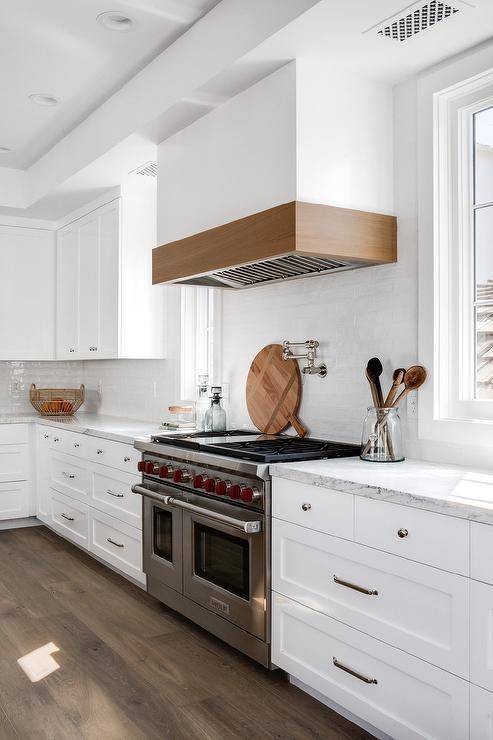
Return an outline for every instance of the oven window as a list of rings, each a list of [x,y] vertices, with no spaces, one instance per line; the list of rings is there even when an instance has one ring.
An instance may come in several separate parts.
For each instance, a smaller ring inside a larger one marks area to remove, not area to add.
[[[249,556],[249,544],[248,540],[230,535],[199,523],[194,523],[194,535],[195,559],[194,570],[196,575],[248,601],[250,597]]]
[[[161,558],[171,562],[173,558],[172,537],[172,513],[161,509],[157,507],[153,507],[153,550],[155,554]]]

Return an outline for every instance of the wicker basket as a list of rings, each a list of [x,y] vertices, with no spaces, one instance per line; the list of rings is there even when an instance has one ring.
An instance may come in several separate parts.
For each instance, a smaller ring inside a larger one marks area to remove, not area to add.
[[[36,389],[35,383],[30,386],[30,401],[33,407],[43,416],[69,416],[74,414],[84,402],[85,398],[85,387],[82,383],[79,389],[64,389],[60,388],[44,389]]]

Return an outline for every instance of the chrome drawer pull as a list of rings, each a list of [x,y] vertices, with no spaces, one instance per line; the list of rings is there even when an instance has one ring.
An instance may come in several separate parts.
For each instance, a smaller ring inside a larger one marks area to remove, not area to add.
[[[407,529],[403,528],[400,528],[397,532],[397,534],[399,538],[403,538],[407,537],[409,533]]]
[[[304,512],[311,510],[311,504],[309,503],[303,503],[301,507]]]
[[[61,517],[69,521],[74,521],[74,518],[69,516],[64,513],[61,513]]]
[[[114,497],[123,498],[125,494],[121,493],[116,493],[112,491],[109,489],[107,489],[106,493]]]
[[[110,538],[108,536],[107,541],[117,547],[122,548],[124,547],[124,544],[120,543],[118,543]]]
[[[364,682],[368,684],[376,684],[378,683],[377,679],[366,676],[350,668],[339,662],[337,658],[333,657],[333,665],[338,668],[342,670]]]
[[[372,589],[368,589],[353,583],[345,581],[341,579],[334,575],[333,578],[334,582],[339,585],[352,589],[358,592],[366,595],[377,596],[378,594],[378,590]]]
[[[69,473],[65,471],[62,471],[62,475],[70,479],[75,479],[77,475]]]

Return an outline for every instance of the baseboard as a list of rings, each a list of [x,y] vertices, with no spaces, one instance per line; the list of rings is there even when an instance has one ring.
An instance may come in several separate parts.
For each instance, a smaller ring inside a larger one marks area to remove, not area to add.
[[[300,689],[342,716],[360,727],[372,735],[379,740],[393,740],[393,738],[382,732],[370,724],[353,714],[337,703],[332,701],[319,692],[300,681],[292,675],[288,676],[290,683]]]
[[[34,516],[18,519],[11,519],[0,521],[0,531],[3,530],[20,528],[37,526],[41,526],[43,523]]]

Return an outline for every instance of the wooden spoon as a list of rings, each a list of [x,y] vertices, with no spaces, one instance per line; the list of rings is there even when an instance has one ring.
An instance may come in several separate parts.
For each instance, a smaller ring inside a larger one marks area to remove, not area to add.
[[[397,406],[402,399],[412,390],[417,390],[425,381],[427,377],[427,373],[424,367],[419,365],[415,365],[410,367],[405,373],[403,381],[405,387],[401,393],[395,399],[392,404],[393,407]]]
[[[396,395],[398,387],[401,385],[404,379],[406,371],[404,368],[396,368],[393,373],[393,382],[386,399],[384,403],[385,407],[390,407]]]
[[[380,381],[380,377],[383,371],[383,367],[381,361],[375,357],[368,360],[366,371],[366,376],[369,382],[372,393],[373,402],[376,407],[383,407],[384,404],[382,391]]]

